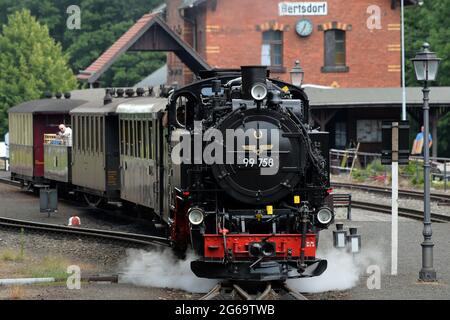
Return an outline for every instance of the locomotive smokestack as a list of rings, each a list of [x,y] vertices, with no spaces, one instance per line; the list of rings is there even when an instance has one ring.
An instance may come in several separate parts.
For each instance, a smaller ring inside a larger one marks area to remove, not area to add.
[[[261,87],[257,87],[258,90],[254,90],[255,85],[261,85],[264,87],[266,87],[267,66],[241,66],[242,82],[242,95],[243,99],[248,100],[254,100],[252,99],[260,100],[264,99],[267,92],[266,88],[265,93],[261,91]],[[252,89],[254,92],[252,94]]]

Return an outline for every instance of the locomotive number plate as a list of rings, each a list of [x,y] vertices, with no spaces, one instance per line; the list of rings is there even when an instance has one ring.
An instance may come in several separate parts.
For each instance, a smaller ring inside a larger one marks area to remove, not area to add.
[[[257,166],[261,168],[273,167],[274,163],[274,159],[270,157],[263,157],[259,158],[243,158],[243,163],[245,166],[246,167],[252,167]]]

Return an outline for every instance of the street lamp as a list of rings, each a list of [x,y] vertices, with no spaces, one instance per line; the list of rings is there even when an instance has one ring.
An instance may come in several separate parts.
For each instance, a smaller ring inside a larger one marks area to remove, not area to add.
[[[290,72],[291,82],[294,86],[301,87],[304,77],[304,70],[301,68],[299,59],[298,61],[297,59],[295,62],[295,65]]]
[[[436,54],[429,51],[429,44],[424,42],[422,51],[416,54],[416,57],[410,60],[413,62],[417,80],[419,81],[423,81],[423,114],[424,136],[424,165],[424,225],[423,232],[424,240],[422,244],[422,268],[419,274],[419,280],[428,282],[432,281],[436,281],[436,272],[433,266],[433,250],[434,244],[432,241],[432,233],[430,211],[430,172],[429,149],[429,94],[430,90],[428,86],[428,81],[435,81],[438,71],[439,64],[441,59],[437,58]]]

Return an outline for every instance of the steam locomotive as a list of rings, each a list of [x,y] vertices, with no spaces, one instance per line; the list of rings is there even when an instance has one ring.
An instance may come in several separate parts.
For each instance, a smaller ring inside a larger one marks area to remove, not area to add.
[[[248,66],[240,69],[204,71],[196,82],[170,92],[167,98],[155,98],[144,90],[108,90],[102,99],[87,92],[74,94],[63,99],[42,99],[25,103],[9,109],[10,129],[11,177],[29,188],[45,186],[79,195],[92,205],[108,202],[134,206],[143,214],[166,225],[167,235],[179,253],[192,248],[199,258],[191,263],[191,269],[199,277],[221,279],[261,281],[275,281],[291,278],[319,276],[327,267],[327,261],[316,258],[319,233],[333,222],[334,214],[329,203],[330,195],[328,133],[312,130],[309,124],[309,110],[307,94],[300,88],[270,77],[266,67]],[[52,136],[61,122],[73,129],[73,145],[58,144]]]

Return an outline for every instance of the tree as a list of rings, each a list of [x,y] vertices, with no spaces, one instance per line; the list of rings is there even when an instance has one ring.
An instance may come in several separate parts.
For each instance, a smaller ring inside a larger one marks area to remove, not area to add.
[[[405,36],[406,58],[406,82],[407,86],[422,86],[416,81],[413,66],[410,60],[421,49],[423,42],[429,42],[432,50],[442,59],[439,69],[437,81],[432,83],[433,86],[450,86],[450,41],[450,29],[449,25],[450,9],[450,0],[426,0],[422,6],[412,6],[405,11]],[[438,126],[438,155],[442,157],[450,157],[450,112],[439,119]]]
[[[38,23],[36,19],[30,15],[30,11],[24,9],[13,14],[8,17],[8,24],[4,25],[0,37],[0,136],[4,135],[7,130],[7,109],[24,101],[41,98],[45,91],[56,92],[62,92],[74,89],[77,85],[76,79],[68,64],[68,55],[63,53],[61,46],[50,37],[48,28]]]
[[[63,50],[70,55],[69,64],[75,74],[86,68],[107,49],[142,16],[161,4],[164,0],[42,0],[0,0],[0,25],[6,22],[7,15],[26,8],[30,10],[32,15],[36,17],[38,21],[48,26],[51,36],[62,44]],[[153,72],[165,63],[165,54],[158,52],[147,52],[143,53],[127,53],[116,61],[107,72],[101,78],[102,86],[128,86],[133,85]],[[70,5],[78,5],[81,11],[81,29],[69,29],[66,25],[68,15],[66,11]]]

